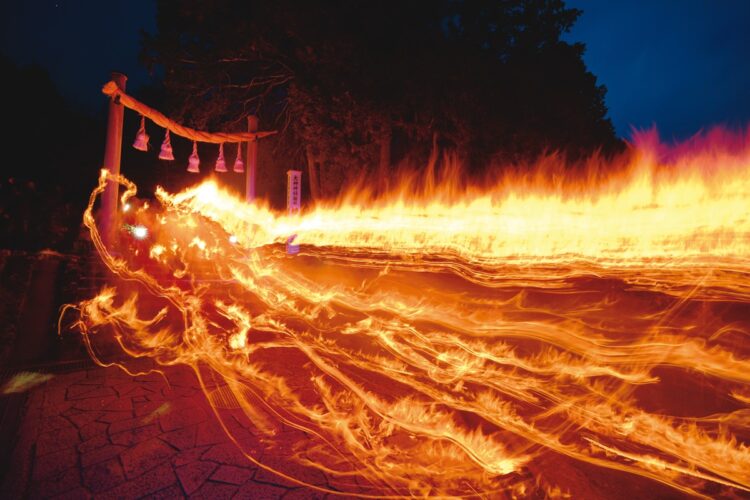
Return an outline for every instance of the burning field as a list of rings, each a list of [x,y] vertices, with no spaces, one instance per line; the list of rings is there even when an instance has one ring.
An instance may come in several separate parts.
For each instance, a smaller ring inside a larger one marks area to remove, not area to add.
[[[319,469],[335,479],[338,493],[368,496],[512,496],[588,497],[605,490],[607,497],[683,495],[743,497],[750,487],[750,136],[718,132],[669,149],[643,135],[623,158],[607,164],[595,159],[566,172],[552,157],[524,173],[508,173],[481,187],[461,182],[458,168],[408,178],[380,194],[356,186],[335,202],[317,204],[299,214],[280,213],[260,204],[250,206],[209,181],[176,194],[158,190],[156,203],[135,203],[135,186],[123,177],[126,232],[112,249],[101,242],[92,211],[110,176],[103,171],[84,218],[103,263],[114,273],[110,285],[93,298],[78,304],[80,330],[91,354],[103,365],[114,361],[134,372],[130,357],[151,360],[156,371],[178,364],[192,366],[222,426],[228,409],[241,411],[247,427],[264,436],[269,446],[288,428],[307,436],[284,449],[288,462]],[[278,463],[258,465],[305,485]],[[289,255],[285,243],[294,235],[301,252]],[[257,456],[237,441],[250,462]]]

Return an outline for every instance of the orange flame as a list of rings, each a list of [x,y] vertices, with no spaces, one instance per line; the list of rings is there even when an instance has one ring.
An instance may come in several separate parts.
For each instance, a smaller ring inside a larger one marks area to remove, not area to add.
[[[250,425],[273,440],[286,427],[306,433],[287,450],[291,460],[327,473],[337,491],[310,484],[321,491],[362,495],[425,496],[526,495],[575,496],[577,486],[536,465],[542,458],[586,463],[656,481],[691,495],[750,492],[749,422],[750,378],[750,137],[716,132],[666,151],[647,135],[605,175],[608,166],[595,158],[574,179],[550,177],[564,167],[547,158],[532,175],[506,174],[484,189],[462,183],[456,162],[425,185],[403,178],[396,189],[379,196],[364,188],[352,188],[337,201],[318,205],[296,216],[279,213],[261,204],[246,204],[209,181],[174,195],[158,189],[159,210],[147,206],[130,212],[149,228],[148,249],[121,247],[121,258],[103,246],[93,219],[93,204],[110,178],[127,187],[123,202],[135,194],[134,184],[103,171],[83,219],[105,264],[120,280],[80,306],[80,326],[92,356],[99,359],[94,332],[110,332],[116,345],[130,356],[154,359],[159,365],[186,364],[193,366],[221,422],[225,402],[236,400]],[[295,233],[303,249],[295,258],[285,254],[283,243]],[[300,484],[306,483],[264,464],[248,450],[247,458]],[[221,384],[212,387],[205,373],[213,373]]]

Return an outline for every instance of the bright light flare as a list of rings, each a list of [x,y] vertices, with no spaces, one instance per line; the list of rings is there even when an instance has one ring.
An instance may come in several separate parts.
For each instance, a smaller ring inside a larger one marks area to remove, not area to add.
[[[147,228],[145,226],[141,225],[135,225],[131,230],[132,233],[135,238],[141,240],[147,238],[149,233]]]

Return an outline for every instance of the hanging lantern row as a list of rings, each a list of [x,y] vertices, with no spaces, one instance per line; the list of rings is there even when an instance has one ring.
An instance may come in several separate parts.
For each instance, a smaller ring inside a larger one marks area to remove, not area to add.
[[[135,149],[142,151],[148,151],[149,138],[145,128],[145,117],[141,116],[141,123],[133,145]],[[165,137],[162,143],[159,155],[159,159],[172,161],[174,158],[171,142],[169,129],[166,129]],[[199,173],[200,160],[198,155],[197,146],[197,142],[193,140],[193,146],[192,153],[189,157],[187,171],[191,173]],[[223,143],[219,143],[219,153],[215,165],[215,171],[224,173],[228,172],[224,155]],[[241,143],[237,143],[236,158],[233,167],[233,171],[239,173],[244,172],[244,165],[241,154]]]

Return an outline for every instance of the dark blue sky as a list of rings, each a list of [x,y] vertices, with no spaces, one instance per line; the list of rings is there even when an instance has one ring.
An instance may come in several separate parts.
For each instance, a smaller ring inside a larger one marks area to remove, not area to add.
[[[618,0],[568,0],[567,4],[585,11],[566,39],[587,43],[585,61],[589,68],[608,89],[606,102],[619,136],[628,137],[631,125],[642,129],[656,123],[664,138],[685,137],[713,124],[747,125],[750,119],[750,0]],[[0,2],[2,52],[21,64],[37,63],[47,69],[63,94],[75,103],[95,111],[103,106],[104,101],[99,91],[113,68],[129,74],[129,90],[147,81],[146,71],[138,64],[139,30],[155,31],[155,5],[153,0],[107,1],[26,0],[14,2]]]
[[[138,87],[149,80],[148,72],[138,63],[141,28],[154,33],[156,26],[156,8],[154,0],[104,0],[19,0],[0,2],[2,52],[18,64],[37,64],[48,70],[63,95],[74,103],[96,112],[107,102],[100,91],[113,69],[129,75],[128,88]]]
[[[567,0],[567,5],[584,11],[566,40],[585,42],[587,49],[584,59],[588,67],[608,89],[606,102],[619,136],[629,137],[631,125],[642,129],[655,123],[665,139],[686,137],[714,124],[745,126],[750,122],[750,0]]]

